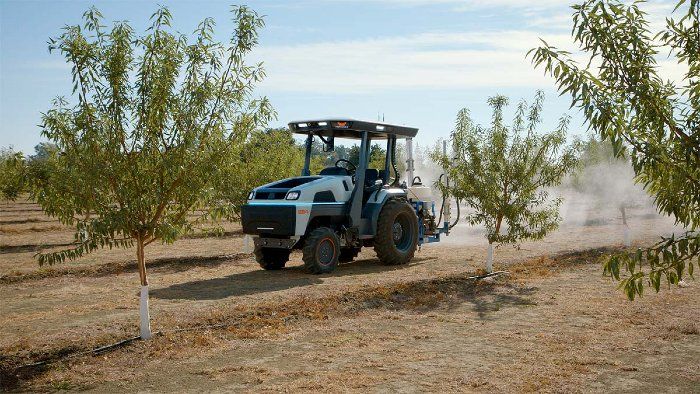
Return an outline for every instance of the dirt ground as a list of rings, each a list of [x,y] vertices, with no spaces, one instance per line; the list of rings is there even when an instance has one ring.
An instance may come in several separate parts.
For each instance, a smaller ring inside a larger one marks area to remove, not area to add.
[[[132,250],[105,250],[60,266],[38,268],[33,254],[69,245],[73,234],[45,216],[31,203],[0,204],[0,370],[1,388],[13,390],[174,391],[533,391],[576,392],[629,391],[700,392],[700,285],[693,281],[630,303],[601,272],[599,257],[618,249],[623,238],[618,218],[611,215],[566,223],[555,233],[541,241],[524,243],[520,249],[505,247],[496,250],[496,268],[510,271],[510,275],[481,281],[469,278],[483,265],[486,244],[480,231],[459,225],[445,243],[425,246],[407,267],[379,266],[371,249],[363,250],[358,259],[328,275],[314,276],[302,272],[300,255],[294,253],[287,269],[275,273],[261,270],[249,254],[242,253],[242,237],[236,224],[228,224],[223,237],[186,238],[170,246],[156,244],[148,248],[152,326],[159,333],[149,342],[137,341],[98,356],[79,352],[137,335],[138,282]],[[660,235],[678,231],[669,220],[641,211],[629,213],[635,245],[648,245]],[[46,367],[15,370],[17,366],[39,360],[61,360]]]

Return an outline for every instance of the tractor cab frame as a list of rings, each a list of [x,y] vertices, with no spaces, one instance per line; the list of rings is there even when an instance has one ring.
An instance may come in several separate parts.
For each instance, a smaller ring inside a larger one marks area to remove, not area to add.
[[[368,224],[363,225],[362,208],[365,195],[373,189],[378,190],[382,188],[396,188],[389,193],[393,195],[405,195],[405,188],[399,188],[399,174],[396,168],[396,141],[400,138],[410,139],[416,136],[418,129],[409,127],[350,119],[326,119],[289,122],[289,127],[294,133],[307,135],[304,167],[302,171],[302,176],[310,176],[310,166],[313,140],[314,136],[318,136],[328,150],[333,150],[335,137],[342,138],[360,140],[359,155],[359,164],[355,172],[354,185],[349,203],[349,217],[351,226],[358,228],[361,237],[373,236],[372,226]],[[378,173],[378,177],[367,183],[371,144],[378,140],[386,140],[386,152],[384,169]],[[394,170],[394,180],[389,184],[390,174]],[[366,217],[364,221],[372,219]]]

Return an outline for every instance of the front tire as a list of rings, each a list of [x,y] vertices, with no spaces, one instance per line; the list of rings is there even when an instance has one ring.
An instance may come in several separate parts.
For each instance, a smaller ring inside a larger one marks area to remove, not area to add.
[[[340,254],[340,241],[337,235],[332,229],[325,227],[321,227],[312,231],[306,239],[303,251],[303,260],[307,271],[314,274],[319,274],[332,272],[336,267],[338,263]]]
[[[256,260],[261,267],[266,270],[278,270],[283,269],[289,259],[290,251],[286,249],[255,247],[254,253]]]
[[[391,200],[386,202],[380,213],[377,225],[377,229],[374,244],[375,251],[381,263],[385,265],[400,265],[407,264],[413,257],[417,247],[418,237],[418,219],[414,210],[408,203],[402,200]]]
[[[339,259],[339,263],[345,263],[352,262],[358,255],[361,250],[361,248],[357,247],[351,247],[349,248],[342,248],[340,254]]]

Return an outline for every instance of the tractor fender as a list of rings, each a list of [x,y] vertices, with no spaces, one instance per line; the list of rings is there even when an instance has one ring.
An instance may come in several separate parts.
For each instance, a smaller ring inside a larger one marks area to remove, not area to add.
[[[404,199],[408,196],[406,190],[399,188],[389,188],[385,189],[380,189],[371,194],[363,208],[362,212],[363,226],[361,234],[366,236],[369,235],[373,236],[376,235],[376,228],[379,215],[385,203],[391,199],[400,198]]]

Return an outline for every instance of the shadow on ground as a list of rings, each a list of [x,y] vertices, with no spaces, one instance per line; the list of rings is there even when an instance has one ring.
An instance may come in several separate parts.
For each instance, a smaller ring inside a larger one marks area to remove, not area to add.
[[[229,275],[229,276],[176,284],[164,288],[151,290],[150,297],[164,299],[213,300],[224,299],[230,297],[277,291],[323,283],[323,278],[332,277],[363,275],[386,271],[398,270],[417,265],[429,260],[434,260],[434,257],[412,259],[411,264],[400,266],[386,266],[379,264],[378,259],[364,259],[341,265],[331,274],[321,275],[313,275],[304,271],[303,266],[290,267],[277,271],[266,271],[262,269]]]
[[[52,219],[29,218],[26,218],[22,219],[16,219],[4,220],[0,220],[0,225],[14,225],[18,224],[39,223],[59,223],[58,220]]]
[[[533,306],[538,304],[533,301],[531,296],[535,294],[538,288],[532,287],[515,287],[510,289],[514,292],[509,294],[500,293],[475,296],[465,300],[473,305],[473,311],[477,313],[480,319],[493,319],[493,313],[505,308],[517,306]]]
[[[418,313],[423,314],[428,312],[441,311],[449,313],[465,309],[477,313],[479,319],[486,320],[491,320],[495,318],[494,313],[504,309],[512,307],[537,305],[533,297],[539,289],[535,287],[528,287],[514,283],[507,279],[492,278],[486,279],[479,279],[468,272],[445,277],[440,277],[398,284],[397,288],[388,296],[373,297],[363,302],[362,308],[385,308],[399,310],[411,309]]]

